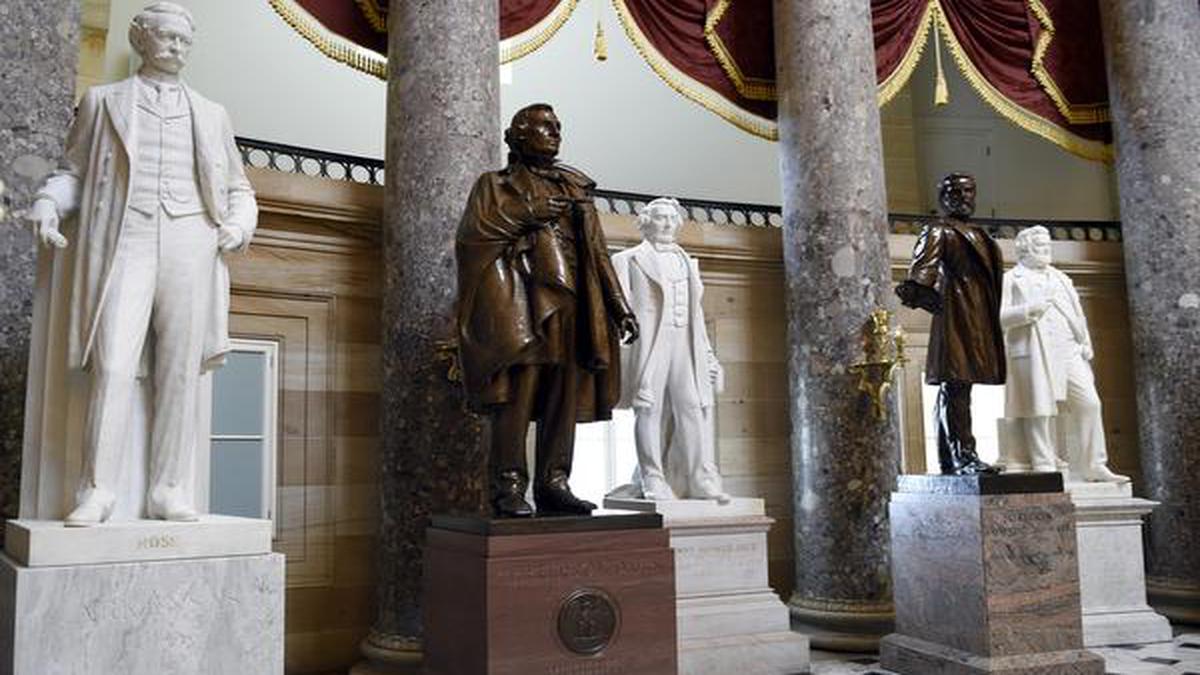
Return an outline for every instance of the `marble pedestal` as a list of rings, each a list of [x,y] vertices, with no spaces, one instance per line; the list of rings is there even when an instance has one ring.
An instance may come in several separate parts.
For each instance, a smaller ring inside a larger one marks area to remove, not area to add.
[[[240,675],[282,675],[284,664],[284,556],[270,552],[270,522],[257,520],[208,518],[198,524],[137,521],[80,529],[63,528],[60,523],[9,521],[5,555],[0,557],[0,675],[203,675],[233,673]],[[102,561],[116,554],[118,546],[126,546],[131,562],[79,561],[90,556]],[[223,531],[227,537],[211,537],[213,527]]]
[[[521,519],[433,516],[424,547],[424,672],[428,675],[525,675],[531,673],[595,675],[634,673],[641,675],[672,675],[676,674],[673,555],[659,515],[599,511],[591,517],[554,517]]]
[[[745,675],[781,675],[807,671],[809,664],[808,638],[790,630],[789,610],[768,585],[767,533],[774,520],[765,516],[762,499],[736,498],[726,505],[706,500],[660,501],[606,497],[605,507],[662,514],[675,555],[676,617],[678,636],[679,673],[686,675],[723,675],[736,672]]]
[[[982,476],[901,476],[890,507],[896,631],[881,641],[881,663],[885,668],[910,675],[1007,673],[1026,675],[1104,675],[1104,659],[1083,649],[1074,509],[1057,473]]]
[[[1067,489],[1075,510],[1080,579],[1083,636],[1085,647],[1170,641],[1173,636],[1169,621],[1150,607],[1147,602],[1143,551],[1142,518],[1153,510],[1157,502],[1133,497],[1130,484],[1094,483],[1068,483]]]

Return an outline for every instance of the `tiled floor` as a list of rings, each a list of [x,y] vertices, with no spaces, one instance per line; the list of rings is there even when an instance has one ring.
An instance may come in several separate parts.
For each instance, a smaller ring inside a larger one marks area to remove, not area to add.
[[[1090,650],[1106,658],[1108,675],[1200,675],[1200,633],[1179,634],[1172,643],[1103,647]],[[838,654],[813,650],[811,675],[885,675],[894,672],[880,668],[877,656]]]

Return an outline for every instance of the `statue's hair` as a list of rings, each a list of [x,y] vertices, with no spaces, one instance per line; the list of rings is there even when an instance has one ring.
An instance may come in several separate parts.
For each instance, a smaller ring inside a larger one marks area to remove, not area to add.
[[[661,197],[655,199],[648,203],[638,211],[638,220],[637,222],[639,229],[643,230],[650,225],[653,211],[660,209],[666,210],[670,210],[678,221],[682,222],[683,216],[678,199],[667,197]]]
[[[1031,247],[1033,238],[1038,235],[1050,236],[1050,232],[1046,227],[1039,225],[1035,225],[1021,230],[1015,237],[1014,244],[1017,254],[1026,253]]]
[[[526,133],[530,126],[530,119],[535,112],[544,111],[554,113],[553,107],[546,103],[535,103],[524,107],[514,114],[509,126],[504,133],[504,141],[509,149],[508,159],[511,164],[520,157],[519,145],[526,137]]]
[[[129,29],[129,41],[136,51],[140,49],[141,41],[141,36],[149,27],[153,16],[167,14],[179,16],[186,20],[190,29],[194,32],[196,27],[193,15],[185,8],[173,2],[159,1],[146,6],[132,19]]]

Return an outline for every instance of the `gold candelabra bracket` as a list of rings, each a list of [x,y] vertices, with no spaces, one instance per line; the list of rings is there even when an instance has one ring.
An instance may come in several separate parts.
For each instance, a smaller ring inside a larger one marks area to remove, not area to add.
[[[905,353],[906,335],[900,326],[893,328],[891,324],[893,313],[880,307],[872,312],[862,329],[863,360],[849,365],[849,371],[859,375],[858,390],[865,394],[871,399],[877,419],[885,419],[887,415],[885,404],[886,393],[891,387],[896,370],[906,364],[908,360]]]

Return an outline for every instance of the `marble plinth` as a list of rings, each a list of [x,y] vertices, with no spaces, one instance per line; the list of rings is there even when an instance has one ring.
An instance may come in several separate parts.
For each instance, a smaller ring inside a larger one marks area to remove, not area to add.
[[[902,476],[890,506],[896,631],[881,642],[881,662],[885,668],[914,675],[938,673],[1104,674],[1104,660],[1083,649],[1074,507],[1062,488],[1060,474],[1021,474],[1009,476]]]
[[[673,555],[660,516],[649,514],[600,515],[596,516],[497,520],[479,518],[434,516],[426,534],[424,580],[425,672],[430,675],[524,675],[529,673],[673,675],[676,671]]]
[[[88,528],[65,527],[61,521],[11,520],[6,523],[5,551],[16,563],[30,567],[213,557],[262,554],[271,552],[272,523],[268,520],[204,514],[197,522],[174,522],[159,520],[144,520],[113,522]]]
[[[7,556],[0,556],[0,674],[5,675],[214,675],[281,675],[284,671],[284,555],[271,554],[183,560],[34,567],[21,566]]]
[[[1170,641],[1173,635],[1169,621],[1150,607],[1147,602],[1143,552],[1142,519],[1154,509],[1156,502],[1132,497],[1130,484],[1094,483],[1068,483],[1067,489],[1075,510],[1080,579],[1083,636],[1085,647]]]
[[[789,610],[767,584],[767,533],[774,520],[765,516],[763,499],[735,498],[725,505],[709,500],[678,500],[658,501],[641,499],[605,498],[605,507],[658,513],[663,516],[675,557],[676,611],[678,634],[679,673],[686,675],[721,675],[736,672],[746,675],[781,675],[806,671],[809,665],[808,638],[790,630]]]

